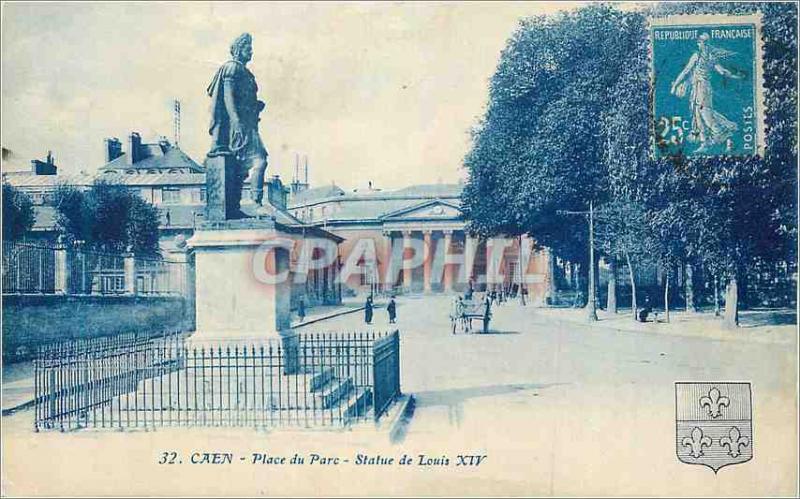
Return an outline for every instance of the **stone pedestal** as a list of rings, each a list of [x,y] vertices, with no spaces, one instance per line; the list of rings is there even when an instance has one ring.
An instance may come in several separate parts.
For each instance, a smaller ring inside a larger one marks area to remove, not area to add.
[[[296,339],[290,329],[290,307],[291,283],[288,274],[290,253],[287,247],[292,241],[277,229],[270,220],[247,219],[203,224],[186,243],[195,252],[196,332],[191,339],[193,343],[220,343],[229,342],[246,343],[271,339],[280,339],[287,354],[287,373],[295,370],[297,365],[296,350]]]
[[[240,203],[242,188],[242,177],[239,164],[235,157],[229,154],[220,155],[207,157],[204,164],[206,171],[206,193],[207,197],[206,214],[206,220],[216,222],[241,218]]]

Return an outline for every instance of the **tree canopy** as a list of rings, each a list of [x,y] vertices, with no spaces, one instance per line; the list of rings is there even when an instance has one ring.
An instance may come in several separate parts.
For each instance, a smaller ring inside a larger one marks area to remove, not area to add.
[[[156,255],[159,251],[158,240],[159,210],[123,186],[97,181],[87,192],[69,185],[59,186],[54,197],[57,210],[56,229],[70,242],[81,241],[88,246],[100,250],[121,252],[129,250],[137,254],[148,255]]]
[[[653,261],[666,270],[685,263],[700,264],[716,275],[733,280],[758,261],[794,260],[797,235],[796,177],[797,155],[797,5],[789,3],[663,3],[623,12],[610,5],[596,4],[551,16],[535,17],[522,21],[503,51],[491,81],[486,114],[472,132],[472,148],[464,160],[470,176],[462,198],[472,231],[480,235],[528,233],[563,259],[579,263],[587,263],[587,232],[581,220],[566,218],[559,210],[585,210],[591,200],[598,209],[598,240],[604,254]],[[650,17],[689,13],[744,14],[762,12],[766,147],[762,157],[674,157],[655,160],[650,147],[652,130],[648,21]]]
[[[33,205],[31,198],[25,193],[7,183],[3,183],[2,189],[3,203],[2,219],[3,229],[3,238],[7,240],[14,240],[19,239],[25,235],[33,226],[35,221],[35,217]]]

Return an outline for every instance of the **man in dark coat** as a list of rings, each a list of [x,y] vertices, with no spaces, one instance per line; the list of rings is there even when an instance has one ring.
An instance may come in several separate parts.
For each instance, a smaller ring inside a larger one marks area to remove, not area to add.
[[[366,301],[365,306],[365,324],[371,324],[373,316],[373,300],[372,295],[369,295]]]
[[[389,323],[392,324],[396,323],[396,305],[395,298],[396,297],[392,296],[388,305],[387,306],[387,310],[389,318]]]

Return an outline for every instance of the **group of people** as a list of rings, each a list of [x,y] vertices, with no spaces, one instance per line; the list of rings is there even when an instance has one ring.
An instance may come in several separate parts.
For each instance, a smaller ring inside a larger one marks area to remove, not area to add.
[[[390,324],[395,324],[397,319],[397,305],[395,300],[395,296],[391,296],[386,308]],[[372,323],[374,311],[374,300],[371,294],[366,299],[364,311],[365,311],[365,323],[370,324]]]
[[[528,291],[527,287],[516,284],[509,287],[502,286],[491,290],[486,293],[492,304],[497,303],[499,304],[507,302],[517,297],[519,297],[521,305],[527,305]]]

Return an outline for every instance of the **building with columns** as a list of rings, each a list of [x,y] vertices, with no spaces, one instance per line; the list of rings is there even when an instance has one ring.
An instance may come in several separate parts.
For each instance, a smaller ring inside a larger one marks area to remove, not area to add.
[[[467,223],[460,208],[461,184],[431,184],[411,186],[390,192],[372,188],[347,192],[335,185],[315,188],[292,194],[287,209],[298,219],[310,225],[320,227],[344,239],[339,246],[343,276],[347,279],[345,287],[358,293],[432,293],[463,292],[471,287],[478,291],[503,287],[508,290],[518,289],[523,282],[533,302],[544,302],[549,283],[549,255],[546,250],[534,248],[534,242],[528,237],[501,238],[485,240],[470,236],[465,229]]]

